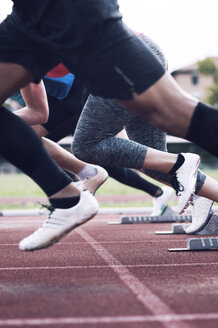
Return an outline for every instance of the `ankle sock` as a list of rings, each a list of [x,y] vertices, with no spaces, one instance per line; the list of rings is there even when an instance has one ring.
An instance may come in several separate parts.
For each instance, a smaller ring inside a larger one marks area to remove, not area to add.
[[[199,102],[194,111],[188,131],[186,137],[186,139],[194,142],[212,154],[218,157],[218,110],[201,102]]]
[[[91,177],[96,175],[97,171],[97,168],[96,170],[95,166],[87,164],[86,164],[84,168],[78,173],[77,172],[78,177],[82,180],[86,179],[87,177]]]
[[[178,157],[176,162],[169,172],[167,173],[171,176],[173,176],[175,173],[179,168],[180,167],[181,167],[185,160],[184,156],[182,154],[178,154]]]
[[[77,197],[61,198],[51,198],[49,199],[50,203],[54,208],[58,208],[65,209],[72,207],[78,204],[79,200],[80,200],[80,196],[75,196]]]

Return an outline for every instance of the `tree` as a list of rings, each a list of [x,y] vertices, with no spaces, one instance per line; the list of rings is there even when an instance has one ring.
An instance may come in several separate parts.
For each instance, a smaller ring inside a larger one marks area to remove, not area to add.
[[[209,75],[213,77],[214,83],[211,87],[208,88],[209,94],[206,99],[206,103],[207,102],[213,106],[218,107],[218,68],[212,58],[209,57],[199,62],[198,63],[198,68],[199,72],[205,75]]]

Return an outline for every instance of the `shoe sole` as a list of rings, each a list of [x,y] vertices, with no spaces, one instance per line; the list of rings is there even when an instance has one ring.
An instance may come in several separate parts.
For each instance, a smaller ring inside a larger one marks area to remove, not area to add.
[[[186,202],[184,206],[178,213],[179,214],[183,214],[184,212],[189,206],[193,201],[196,185],[196,182],[195,184],[189,198]],[[200,162],[200,156],[196,164],[196,168],[193,173],[193,176],[196,177],[197,175],[198,170]]]
[[[87,222],[93,218],[98,212],[97,210],[97,212],[83,222],[79,224],[76,224],[72,227],[62,233],[57,237],[53,238],[49,243],[50,244],[43,245],[39,247],[30,249],[22,250],[25,251],[33,251],[38,250],[45,249],[55,244],[66,235],[70,233],[71,231]]]

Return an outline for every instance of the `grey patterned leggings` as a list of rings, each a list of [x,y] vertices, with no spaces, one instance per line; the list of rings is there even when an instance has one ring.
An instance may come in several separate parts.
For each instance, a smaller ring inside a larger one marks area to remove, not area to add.
[[[113,99],[106,99],[90,95],[81,115],[74,135],[72,150],[75,156],[84,161],[97,164],[118,167],[123,167],[141,169],[143,165],[148,147],[167,152],[166,139],[166,133],[159,130],[143,119],[137,116],[131,112],[125,107]],[[160,49],[148,38],[143,35],[142,40],[158,57],[166,68],[166,62]],[[170,184],[170,175],[158,171],[144,170],[144,173],[157,180]],[[206,177],[204,173],[199,170],[197,180],[196,193],[198,193],[204,183]],[[124,127],[130,140],[123,139],[115,137]]]

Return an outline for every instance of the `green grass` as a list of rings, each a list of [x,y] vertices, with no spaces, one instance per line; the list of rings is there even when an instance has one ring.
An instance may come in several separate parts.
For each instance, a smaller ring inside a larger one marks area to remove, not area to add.
[[[0,197],[38,197],[45,196],[44,192],[37,186],[30,178],[23,174],[0,174]],[[96,194],[97,195],[144,195],[144,192],[124,185],[114,180],[115,179],[108,178],[107,182],[100,187]],[[101,207],[122,206],[126,206],[130,207],[137,206],[141,207],[144,206],[151,206],[152,202],[147,200],[146,203],[139,201],[140,202],[116,203],[115,205],[110,203],[100,203]],[[33,207],[33,204],[31,202],[26,204],[3,204],[1,200],[0,205],[0,209],[27,208]],[[213,170],[205,170],[203,171],[213,178],[218,181],[218,170]],[[148,180],[160,185],[160,184],[151,179],[146,177]],[[170,205],[175,205],[173,201]]]
[[[39,188],[37,184],[32,181],[29,177],[23,174],[0,174],[0,197],[28,197],[41,196],[45,196],[45,195],[41,189]]]

